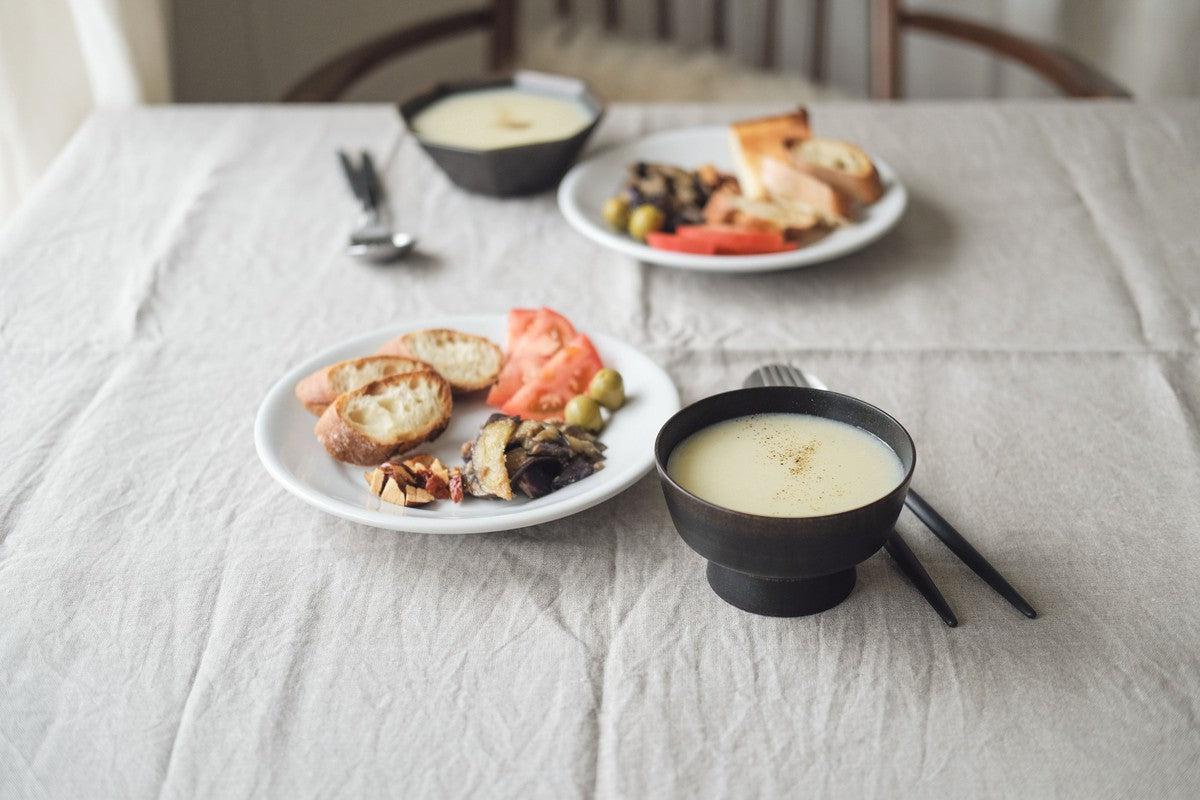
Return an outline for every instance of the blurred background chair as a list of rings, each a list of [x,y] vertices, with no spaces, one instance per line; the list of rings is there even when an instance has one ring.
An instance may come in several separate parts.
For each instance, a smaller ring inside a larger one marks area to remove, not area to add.
[[[393,30],[342,52],[305,75],[283,97],[289,102],[332,102],[340,99],[357,83],[387,62],[452,37],[478,31],[487,33],[487,64],[496,72],[517,66],[571,74],[588,80],[606,99],[634,101],[665,100],[677,101],[787,99],[800,103],[832,93],[823,86],[827,68],[829,0],[807,0],[809,11],[802,75],[785,76],[771,71],[779,65],[779,0],[765,0],[761,16],[762,33],[755,70],[722,55],[728,46],[727,20],[731,9],[725,0],[707,3],[707,48],[685,47],[674,41],[679,28],[675,5],[667,0],[653,1],[654,44],[623,38],[621,0],[593,0],[601,9],[599,28],[575,21],[575,12],[588,0],[556,0],[557,25],[538,31],[530,42],[520,41],[518,0],[494,0],[480,7],[441,16]],[[1064,94],[1073,97],[1129,97],[1127,89],[1061,48],[950,14],[909,10],[898,0],[870,0],[870,92],[875,99],[895,99],[903,96],[903,35],[910,31],[941,37],[1000,56],[1027,67]]]

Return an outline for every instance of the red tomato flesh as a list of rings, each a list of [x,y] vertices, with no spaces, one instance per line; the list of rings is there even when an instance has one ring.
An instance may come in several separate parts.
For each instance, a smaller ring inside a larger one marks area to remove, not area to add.
[[[717,249],[715,245],[702,241],[685,238],[681,236],[667,233],[655,232],[647,234],[646,243],[653,248],[669,251],[708,255],[717,255]]]
[[[534,312],[527,309],[514,309],[510,314],[508,323],[510,339],[505,362],[496,383],[489,392],[485,402],[495,407],[501,407],[556,353],[568,342],[576,337],[577,333],[572,324],[560,314],[548,308],[541,308]],[[514,330],[518,331],[516,339],[512,338]]]
[[[750,230],[728,226],[678,226],[676,235],[687,241],[702,243],[713,246],[718,254],[739,255],[763,254],[794,249],[793,245],[785,241],[780,232]]]
[[[574,397],[584,392],[592,378],[603,366],[599,355],[586,335],[578,334],[534,373],[532,377],[500,408],[504,413],[525,419],[544,420],[562,420],[565,404]]]

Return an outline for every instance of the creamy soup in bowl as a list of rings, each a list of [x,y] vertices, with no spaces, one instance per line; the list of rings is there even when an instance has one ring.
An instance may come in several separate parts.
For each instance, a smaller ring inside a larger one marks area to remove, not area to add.
[[[675,446],[667,462],[667,472],[678,485],[703,500],[738,512],[778,517],[806,517],[840,513],[878,500],[904,481],[905,471],[897,454],[878,437],[854,425],[809,414],[775,412],[748,415],[725,420],[700,429]]]
[[[756,387],[711,395],[680,410],[663,425],[655,442],[655,459],[664,498],[674,526],[685,543],[709,562],[705,570],[710,585],[719,597],[742,610],[773,616],[799,616],[829,609],[850,595],[856,580],[855,566],[882,548],[900,513],[917,458],[912,438],[898,421],[870,403],[835,392],[795,387]]]

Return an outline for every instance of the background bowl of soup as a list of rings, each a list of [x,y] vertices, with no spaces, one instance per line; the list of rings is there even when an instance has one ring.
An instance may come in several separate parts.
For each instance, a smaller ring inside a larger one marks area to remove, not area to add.
[[[665,423],[655,443],[656,466],[673,523],[684,542],[708,561],[707,576],[711,587],[723,599],[741,609],[770,616],[799,616],[825,610],[843,601],[854,588],[857,565],[882,547],[901,511],[917,458],[912,438],[898,421],[873,405],[846,395],[812,388],[764,387],[720,393],[685,407]],[[808,417],[817,424],[775,424],[780,416]],[[744,418],[757,419],[756,425],[741,425]],[[871,441],[883,449],[873,456]]]
[[[520,70],[512,76],[439,84],[399,105],[401,116],[427,153],[455,184],[469,191],[494,196],[511,196],[535,193],[554,187],[573,163],[603,116],[603,103],[583,81],[567,77]]]

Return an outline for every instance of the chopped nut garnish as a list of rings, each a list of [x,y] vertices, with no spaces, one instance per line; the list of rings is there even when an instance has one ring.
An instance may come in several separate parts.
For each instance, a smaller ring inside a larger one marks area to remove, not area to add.
[[[435,497],[425,490],[419,487],[410,485],[404,491],[403,505],[408,506],[418,506],[427,504],[434,501]]]

